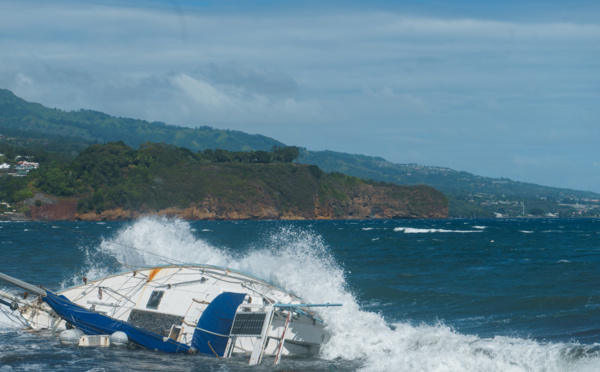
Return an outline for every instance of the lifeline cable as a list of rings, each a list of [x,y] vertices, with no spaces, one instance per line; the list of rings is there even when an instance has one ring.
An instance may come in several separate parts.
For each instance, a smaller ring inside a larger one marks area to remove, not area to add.
[[[166,263],[172,265],[185,264],[185,261],[173,260],[168,257],[155,253],[138,248],[133,246],[118,242],[114,242],[111,244],[116,244],[126,248],[132,249],[141,252],[158,257]],[[41,224],[45,224],[51,226],[55,226],[70,232],[78,234],[83,235],[96,239],[103,239],[103,237],[97,236],[83,232],[67,228],[62,226],[49,223],[45,221],[37,220],[29,220],[26,222],[31,223],[35,222]],[[75,244],[79,243],[71,239],[66,238],[49,230],[44,229],[40,229],[63,240],[68,241]],[[121,262],[117,260],[118,263],[125,267],[133,269],[139,266],[134,266]]]

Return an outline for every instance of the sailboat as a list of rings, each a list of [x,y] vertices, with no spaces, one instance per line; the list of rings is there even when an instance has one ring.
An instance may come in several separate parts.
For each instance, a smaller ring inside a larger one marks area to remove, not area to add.
[[[33,329],[48,329],[58,332],[62,343],[84,346],[107,346],[111,344],[131,344],[154,350],[171,353],[198,353],[224,358],[240,355],[248,357],[250,365],[258,364],[266,357],[272,358],[274,364],[278,364],[282,356],[309,356],[318,353],[320,345],[328,339],[324,321],[313,312],[313,308],[337,306],[341,304],[308,304],[288,291],[246,273],[218,266],[195,264],[191,265],[166,265],[137,268],[92,280],[82,279],[82,283],[57,292],[42,288],[0,272],[0,279],[26,290],[22,297],[0,291],[0,304],[7,306]]]

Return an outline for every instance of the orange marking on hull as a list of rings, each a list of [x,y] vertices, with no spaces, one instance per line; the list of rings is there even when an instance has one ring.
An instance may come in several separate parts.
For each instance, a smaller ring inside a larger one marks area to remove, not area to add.
[[[153,269],[150,274],[148,280],[148,281],[152,281],[155,276],[156,276],[161,269],[157,268],[158,269]]]

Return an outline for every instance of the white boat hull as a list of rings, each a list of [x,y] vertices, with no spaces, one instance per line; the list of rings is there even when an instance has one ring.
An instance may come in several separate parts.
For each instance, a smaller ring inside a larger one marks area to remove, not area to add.
[[[200,318],[215,298],[223,293],[245,294],[245,298],[236,310],[241,323],[244,314],[268,314],[260,335],[256,328],[249,335],[245,335],[243,330],[228,337],[227,354],[243,354],[260,359],[263,355],[272,356],[291,355],[310,355],[317,352],[326,335],[322,321],[306,311],[294,306],[303,304],[299,298],[284,290],[252,276],[234,270],[206,265],[174,265],[145,268],[116,274],[93,280],[68,288],[57,293],[64,296],[76,305],[111,318],[129,323],[190,347]],[[35,299],[19,303],[19,310],[32,328],[60,331],[69,328],[69,324],[58,316],[47,304]]]

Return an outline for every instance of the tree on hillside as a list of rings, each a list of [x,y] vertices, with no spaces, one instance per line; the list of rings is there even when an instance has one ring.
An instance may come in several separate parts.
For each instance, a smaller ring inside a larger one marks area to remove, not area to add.
[[[290,163],[299,158],[300,154],[300,150],[297,146],[292,146],[284,147],[274,146],[271,150],[274,162],[279,162]]]

